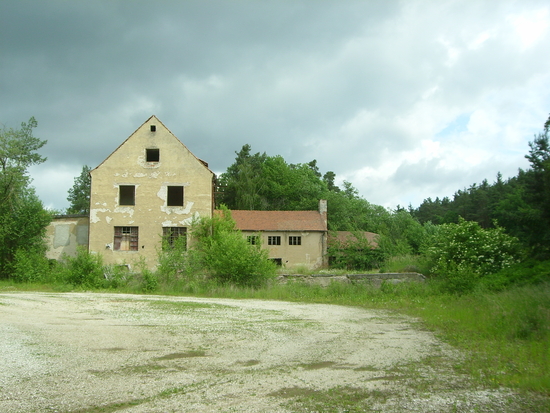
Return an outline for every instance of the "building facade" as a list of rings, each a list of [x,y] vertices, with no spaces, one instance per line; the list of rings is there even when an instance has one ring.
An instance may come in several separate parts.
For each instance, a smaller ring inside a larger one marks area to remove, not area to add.
[[[153,115],[96,168],[91,171],[91,187],[89,229],[89,251],[103,256],[105,264],[130,265],[143,259],[149,268],[156,266],[164,235],[172,240],[178,237],[187,237],[187,230],[195,217],[212,217],[214,201],[214,174],[205,162],[196,157]]]
[[[47,230],[49,248],[48,258],[59,259],[64,255],[75,256],[78,247],[88,248],[91,253],[102,255],[104,264],[134,266],[141,261],[152,270],[158,263],[158,255],[162,247],[163,238],[171,242],[180,237],[187,239],[188,231],[193,221],[200,217],[211,217],[214,212],[214,192],[215,176],[206,163],[195,156],[153,115],[144,123],[98,166],[90,172],[91,177],[90,216],[57,216]],[[269,257],[281,266],[318,268],[327,264],[327,202],[321,199],[318,211],[230,211],[237,226],[251,243],[260,242],[268,251]]]
[[[236,223],[237,228],[245,235],[250,243],[260,243],[262,247],[268,250],[269,257],[279,265],[289,268],[304,267],[308,269],[315,269],[327,265],[327,205],[326,200],[319,200],[319,211],[264,211],[232,210],[231,214]]]

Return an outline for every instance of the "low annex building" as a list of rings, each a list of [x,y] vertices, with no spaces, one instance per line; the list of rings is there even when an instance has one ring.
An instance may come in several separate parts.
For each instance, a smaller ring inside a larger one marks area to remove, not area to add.
[[[270,258],[278,264],[287,267],[305,266],[309,269],[315,269],[327,264],[327,200],[319,200],[319,211],[265,211],[231,210],[231,216],[235,220],[237,228],[247,237],[250,243],[259,243],[268,250]]]
[[[91,178],[90,216],[56,216],[47,230],[47,240],[49,244],[48,258],[59,259],[64,255],[75,256],[78,247],[87,247],[91,253],[101,254],[105,264],[132,265],[142,261],[151,269],[158,264],[158,253],[162,246],[162,237],[168,237],[169,243],[179,237],[187,237],[188,230],[193,220],[199,217],[211,217],[214,212],[214,195],[215,175],[208,167],[207,163],[199,159],[155,116],[151,116],[98,166],[90,172]],[[305,266],[312,269],[326,264],[327,240],[327,214],[326,201],[321,201],[319,211],[231,211],[239,229],[253,242],[262,236],[262,245],[268,249],[270,257],[283,266]]]

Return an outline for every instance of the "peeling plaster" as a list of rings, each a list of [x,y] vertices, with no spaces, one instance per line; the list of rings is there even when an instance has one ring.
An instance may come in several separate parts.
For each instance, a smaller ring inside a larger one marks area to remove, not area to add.
[[[147,177],[149,175],[145,173],[135,173],[133,176],[137,178]]]
[[[100,208],[96,209],[91,209],[90,212],[90,222],[92,223],[96,223],[100,221],[100,219],[97,215],[98,213],[103,212],[112,212],[108,209],[104,208]]]
[[[115,213],[126,213],[131,217],[133,217],[134,209],[133,207],[129,206],[117,206],[114,210]]]
[[[173,213],[179,215],[185,215],[190,214],[192,208],[194,204],[194,202],[188,201],[186,204],[185,209],[184,207],[166,206],[161,206],[161,211],[169,215]]]
[[[162,162],[147,162],[145,156],[141,155],[142,156],[138,156],[137,162],[141,167],[149,169],[155,169],[160,167],[161,163]]]
[[[106,220],[108,224],[110,224],[112,220],[112,217],[106,216]]]

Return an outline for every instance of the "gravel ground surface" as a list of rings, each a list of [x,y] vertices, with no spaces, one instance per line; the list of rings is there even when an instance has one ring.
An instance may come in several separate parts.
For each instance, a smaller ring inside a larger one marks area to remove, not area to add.
[[[475,389],[468,378],[452,370],[461,355],[436,339],[433,334],[415,327],[414,320],[392,316],[388,313],[341,306],[265,301],[86,293],[37,293],[1,292],[0,298],[0,412],[262,412],[349,411],[345,406],[361,404],[363,411],[467,412],[522,411],[518,397],[509,392]]]

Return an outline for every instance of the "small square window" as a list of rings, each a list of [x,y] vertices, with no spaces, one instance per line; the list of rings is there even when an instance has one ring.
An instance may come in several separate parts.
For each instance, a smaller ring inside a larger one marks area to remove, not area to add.
[[[135,186],[133,185],[120,185],[119,188],[119,205],[135,205]]]
[[[156,130],[156,125],[150,125],[150,130],[151,132],[155,132]]]
[[[282,259],[280,258],[271,258],[272,262],[274,262],[276,266],[282,266]]]
[[[183,186],[168,186],[167,189],[167,206],[183,206],[184,204],[184,197]]]
[[[279,236],[268,236],[268,245],[281,245],[281,237]]]
[[[301,236],[289,236],[289,245],[301,245]]]
[[[156,148],[152,148],[150,149],[146,149],[146,161],[149,162],[159,162],[160,158],[160,150]]]

